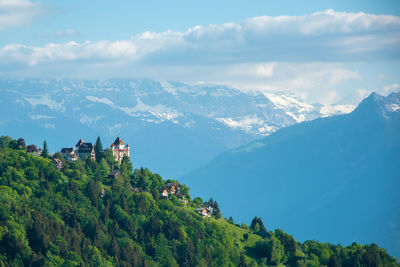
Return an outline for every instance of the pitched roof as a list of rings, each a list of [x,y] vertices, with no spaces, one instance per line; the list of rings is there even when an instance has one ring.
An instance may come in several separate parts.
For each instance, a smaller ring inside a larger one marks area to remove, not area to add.
[[[61,149],[61,153],[69,153],[73,152],[73,148],[72,147],[70,148],[63,148]]]
[[[84,143],[83,139],[80,139],[76,145],[76,146],[80,146],[81,144],[85,144]]]
[[[113,144],[114,145],[122,145],[125,143],[119,138],[121,137],[117,137]]]

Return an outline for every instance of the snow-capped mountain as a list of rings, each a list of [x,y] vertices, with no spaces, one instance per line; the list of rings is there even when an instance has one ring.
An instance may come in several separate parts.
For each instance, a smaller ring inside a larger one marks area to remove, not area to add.
[[[310,104],[294,94],[278,92],[265,94],[252,92],[246,93],[227,86],[202,84],[192,85],[168,81],[157,81],[145,79],[128,80],[124,79],[115,79],[102,81],[94,80],[50,80],[28,79],[20,80],[0,79],[1,106],[0,125],[1,134],[9,134],[16,137],[23,136],[37,143],[47,139],[53,151],[74,144],[72,138],[86,137],[93,141],[98,134],[103,137],[107,143],[117,136],[124,138],[133,145],[138,157],[134,157],[134,163],[151,167],[167,175],[179,175],[205,162],[224,150],[242,145],[250,141],[269,134],[280,128],[303,121],[325,116],[352,111],[352,106],[334,106],[328,107],[317,104]],[[176,164],[171,161],[171,155],[175,157],[174,162],[180,162],[179,168],[175,168]]]

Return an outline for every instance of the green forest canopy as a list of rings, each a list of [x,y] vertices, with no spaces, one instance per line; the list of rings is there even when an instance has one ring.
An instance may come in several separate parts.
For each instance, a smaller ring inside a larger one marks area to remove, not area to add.
[[[222,218],[216,201],[212,200],[205,202],[200,198],[191,199],[189,189],[182,184],[180,197],[170,195],[167,199],[160,197],[160,190],[168,182],[178,182],[171,180],[165,181],[158,175],[143,168],[134,170],[129,158],[125,157],[121,163],[115,161],[109,150],[95,152],[101,157],[95,161],[88,159],[84,161],[66,162],[60,153],[43,157],[27,154],[24,139],[15,140],[3,135],[0,139],[0,266],[279,266],[399,266],[396,260],[375,244],[365,245],[354,243],[347,247],[314,241],[298,242],[290,235],[281,230],[267,231],[261,218],[255,217],[249,226],[235,224],[232,218],[227,220]],[[196,208],[212,205],[217,211],[213,216],[205,218],[196,213]],[[52,163],[52,156],[61,159],[63,163],[62,171],[58,170]],[[108,176],[111,169],[120,170],[120,175],[114,178]]]

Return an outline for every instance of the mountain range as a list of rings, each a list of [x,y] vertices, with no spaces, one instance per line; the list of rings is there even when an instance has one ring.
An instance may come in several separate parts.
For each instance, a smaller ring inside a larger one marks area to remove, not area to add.
[[[352,113],[304,122],[281,129],[264,138],[221,154],[209,163],[180,179],[193,188],[192,192],[206,197],[211,196],[219,200],[226,216],[230,216],[239,221],[248,221],[256,210],[264,221],[266,226],[272,228],[281,227],[294,233],[302,240],[307,238],[344,244],[355,241],[363,243],[374,242],[386,248],[396,256],[400,255],[400,93],[393,93],[386,97],[373,93],[361,102]]]
[[[178,177],[204,164],[223,151],[237,147],[272,133],[278,129],[300,122],[339,113],[349,113],[354,107],[350,105],[324,106],[320,104],[309,104],[295,94],[279,92],[269,93],[243,92],[228,86],[203,84],[191,85],[175,82],[143,79],[80,80],[60,79],[0,79],[0,130],[2,135],[9,135],[15,138],[29,134],[28,142],[40,146],[46,139],[51,152],[59,151],[63,147],[71,147],[81,138],[88,142],[94,142],[99,135],[103,137],[103,146],[108,147],[118,135],[131,146],[133,163],[137,167],[146,166],[167,177]]]

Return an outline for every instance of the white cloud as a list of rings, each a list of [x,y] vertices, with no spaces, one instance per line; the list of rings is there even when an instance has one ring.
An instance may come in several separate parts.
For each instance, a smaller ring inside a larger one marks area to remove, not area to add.
[[[393,92],[395,92],[400,91],[400,84],[396,83],[391,85],[385,86],[384,86],[380,92],[385,95],[387,95]]]
[[[275,17],[265,16],[248,19],[238,23],[229,23],[218,25],[198,26],[191,28],[184,32],[178,32],[168,31],[161,33],[144,32],[127,40],[90,42],[77,43],[73,42],[57,44],[49,44],[41,47],[37,47],[17,44],[2,47],[0,51],[0,58],[31,63],[59,61],[88,60],[122,60],[128,63],[136,62],[140,60],[141,64],[166,64],[171,65],[200,64],[234,64],[254,62],[301,61],[331,61],[374,60],[389,57],[399,57],[400,39],[400,17],[384,15],[374,15],[362,13],[349,13],[328,10],[309,15],[299,16],[281,16]],[[26,6],[29,10],[36,5],[26,0],[18,0],[20,9]],[[271,65],[266,68],[260,66],[259,73],[263,75],[271,70]],[[74,30],[59,31],[59,35],[75,34]]]
[[[255,73],[257,76],[264,77],[272,77],[274,72],[274,69],[276,65],[276,63],[272,62],[274,63],[270,63],[258,64],[255,66]]]
[[[302,16],[264,16],[252,18],[239,22],[216,25],[196,26],[183,32],[167,31],[161,33],[147,32],[123,40],[115,41],[104,40],[96,42],[88,41],[81,42],[51,43],[41,46],[34,46],[23,44],[10,44],[0,48],[0,76],[24,76],[87,78],[142,77],[189,82],[205,81],[209,83],[229,84],[244,90],[275,90],[294,91],[311,101],[317,101],[331,104],[350,93],[341,88],[344,83],[364,80],[361,73],[345,63],[354,62],[372,65],[375,61],[400,60],[400,16],[376,15],[361,13],[336,12],[331,9]],[[72,28],[56,33],[61,37],[70,37],[77,33]],[[37,5],[27,0],[16,0],[22,5]],[[357,88],[366,86],[353,87],[351,94],[358,96]]]
[[[389,85],[381,87],[382,88],[364,89],[366,88],[358,89],[356,92],[356,98],[359,103],[362,99],[363,99],[369,95],[373,92],[386,96],[393,92],[399,92],[400,90],[400,84],[396,83]]]
[[[38,4],[28,0],[0,0],[0,30],[4,30],[24,25],[24,24],[28,24],[37,16],[42,13],[42,7]]]

